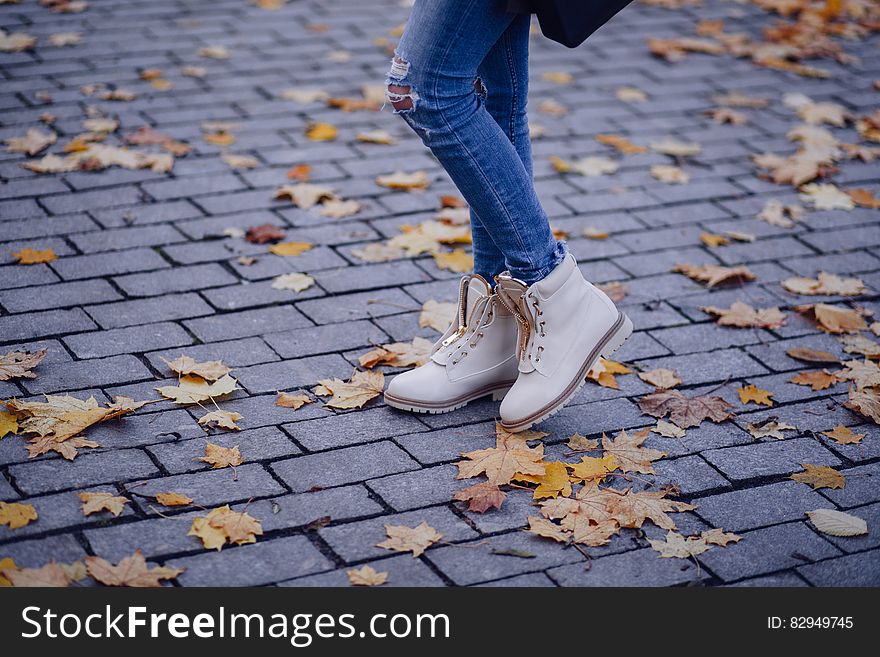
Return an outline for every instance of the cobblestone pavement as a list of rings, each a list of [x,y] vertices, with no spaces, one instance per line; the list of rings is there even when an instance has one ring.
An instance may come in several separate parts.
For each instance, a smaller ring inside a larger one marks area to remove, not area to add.
[[[880,60],[877,38],[845,43],[862,62],[849,66],[820,62],[834,77],[820,81],[755,66],[747,60],[694,54],[674,64],[650,56],[645,38],[691,35],[698,18],[724,18],[732,30],[756,34],[773,19],[750,4],[717,1],[678,11],[634,4],[580,49],[568,50],[540,38],[533,39],[532,105],[550,96],[572,110],[562,118],[533,114],[547,133],[534,144],[538,189],[555,226],[571,233],[570,246],[592,281],[624,281],[630,292],[621,303],[638,328],[618,358],[639,368],[675,367],[689,395],[717,389],[739,412],[733,423],[704,423],[680,441],[653,435],[646,444],[669,454],[657,464],[656,485],[675,483],[697,510],[674,516],[685,536],[713,526],[742,534],[743,541],[690,560],[661,559],[645,540],[665,534],[654,526],[623,531],[606,546],[582,552],[521,532],[532,501],[529,490],[513,490],[502,510],[479,515],[450,500],[454,491],[473,482],[455,480],[458,453],[492,445],[495,403],[481,402],[447,415],[414,417],[372,401],[361,411],[335,412],[315,403],[296,411],[274,406],[276,391],[312,386],[320,378],[349,376],[357,357],[374,344],[437,334],[417,326],[418,309],[428,299],[453,300],[456,275],[438,269],[430,257],[367,265],[350,254],[355,245],[396,235],[401,225],[430,218],[453,187],[418,139],[391,112],[342,112],[318,102],[302,105],[278,97],[289,86],[318,86],[338,96],[357,96],[362,84],[383,84],[389,55],[373,42],[403,21],[407,10],[396,0],[295,1],[275,12],[238,0],[157,0],[147,3],[96,0],[81,14],[59,14],[26,0],[0,7],[1,27],[41,37],[35,51],[0,54],[0,138],[19,136],[51,111],[60,144],[79,132],[89,104],[120,118],[122,134],[149,125],[195,147],[170,173],[122,169],[37,176],[21,167],[25,155],[0,154],[0,350],[50,348],[37,378],[0,382],[0,397],[35,397],[45,393],[156,398],[154,387],[172,379],[161,357],[222,358],[243,386],[220,406],[243,414],[241,433],[212,432],[213,443],[240,446],[246,462],[234,472],[200,463],[206,438],[194,412],[163,401],[87,431],[102,446],[68,462],[50,455],[30,460],[17,435],[0,440],[0,499],[34,504],[40,520],[18,530],[0,527],[0,555],[30,567],[97,554],[114,561],[140,547],[151,561],[187,568],[179,585],[343,585],[349,568],[368,562],[397,585],[827,585],[880,583],[880,430],[841,405],[846,385],[815,392],[787,381],[803,365],[784,353],[791,346],[809,346],[844,355],[839,342],[793,312],[783,328],[774,331],[720,328],[698,308],[742,299],[758,307],[805,302],[782,290],[779,280],[822,270],[862,277],[870,291],[859,304],[880,312],[880,227],[877,210],[812,211],[792,230],[754,220],[766,199],[793,200],[797,192],[757,179],[749,154],[792,150],[784,135],[797,119],[779,100],[784,92],[800,92],[865,114],[876,108]],[[587,385],[567,409],[543,424],[549,456],[559,459],[569,436],[652,426],[635,401],[652,388],[632,375],[619,377],[620,390]],[[644,145],[670,135],[702,144],[687,185],[666,185],[648,175],[648,166],[670,160],[658,154],[629,155],[614,177],[561,176],[547,159],[608,153],[593,137],[600,132],[618,133]],[[210,508],[227,503],[260,519],[266,533],[254,544],[208,552],[187,532],[195,510],[158,512],[147,495],[178,491]],[[313,178],[366,206],[356,217],[334,220],[271,198],[292,164],[311,163]],[[262,257],[248,268],[237,257],[266,251],[222,231],[270,222],[317,246],[298,258]],[[669,271],[674,262],[748,264],[759,280],[744,287],[713,291]],[[443,534],[444,540],[417,559],[378,548],[386,523],[415,525],[423,519]],[[704,115],[713,94],[737,91],[774,100],[744,126],[717,125]],[[868,520],[869,536],[840,540],[817,533],[803,514],[818,507],[847,509]],[[224,149],[204,142],[199,124],[208,120],[235,122],[233,152],[256,156],[256,169],[234,171],[219,157]],[[103,513],[83,518],[76,491],[129,489],[133,502],[118,519]],[[835,466],[849,478],[843,490],[818,490],[787,478],[805,462]],[[435,183],[426,193],[393,192],[376,186],[374,176],[400,169],[429,171]],[[850,161],[834,179],[840,185],[879,188],[878,165]],[[753,440],[744,427],[771,415],[799,428],[784,440]],[[136,91],[135,101],[110,103],[83,95],[79,87],[100,82]],[[700,244],[700,232],[755,232],[758,241],[710,249]],[[270,287],[271,278],[287,271],[306,271],[317,285],[299,294]],[[775,392],[773,409],[741,404],[735,391],[746,382]],[[13,265],[13,250],[52,247],[60,258],[48,264]],[[869,435],[859,444],[839,446],[818,433],[841,423]],[[339,139],[323,143],[306,140],[303,127],[312,120],[337,124]],[[387,129],[400,140],[393,146],[359,143],[353,137],[365,129]],[[75,31],[85,34],[77,47],[51,47],[47,35]],[[621,85],[646,91],[649,102],[630,105],[614,97]],[[138,73],[160,68],[174,88],[158,91]],[[563,86],[541,77],[547,71],[571,71],[574,83]],[[226,46],[226,61],[196,56],[204,46]],[[587,226],[612,232],[604,242],[578,237]],[[186,64],[206,67],[203,79],[179,74]],[[502,554],[516,548],[533,559]],[[329,526],[309,526],[327,515]]]

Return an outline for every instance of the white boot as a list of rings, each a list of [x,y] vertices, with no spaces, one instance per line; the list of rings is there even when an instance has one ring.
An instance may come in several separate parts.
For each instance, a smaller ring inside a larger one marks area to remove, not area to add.
[[[519,325],[518,345],[519,376],[500,406],[501,424],[505,429],[515,432],[524,430],[552,415],[573,397],[584,384],[588,372],[601,356],[609,357],[633,331],[632,323],[607,296],[584,279],[573,256],[569,254],[547,277],[528,287],[505,272],[496,277],[496,292],[505,306],[515,315]]]
[[[422,366],[394,377],[384,395],[386,404],[400,409],[418,412],[441,413],[457,409],[478,398],[489,395],[500,400],[517,379],[518,363],[516,354],[517,334],[517,323],[514,317],[491,291],[489,284],[480,275],[464,276],[460,282],[459,303],[459,316],[434,346],[430,360]]]

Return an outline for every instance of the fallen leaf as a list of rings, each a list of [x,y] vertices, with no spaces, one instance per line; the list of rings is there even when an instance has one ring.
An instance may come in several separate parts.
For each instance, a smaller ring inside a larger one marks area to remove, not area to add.
[[[0,52],[20,52],[33,49],[37,41],[37,37],[32,36],[23,32],[10,32],[8,33],[4,30],[0,29]]]
[[[601,386],[619,390],[615,375],[619,374],[628,374],[632,372],[630,369],[620,363],[602,358],[600,358],[591,368],[587,374],[587,378],[596,382]]]
[[[858,389],[880,386],[880,365],[866,359],[863,361],[847,361],[843,363],[845,369],[839,371],[834,374],[839,380],[849,380],[854,382]]]
[[[368,565],[365,565],[358,569],[352,569],[347,571],[347,575],[351,584],[355,586],[380,586],[386,583],[388,576],[388,572],[378,572]]]
[[[445,332],[455,319],[458,311],[458,305],[454,303],[444,302],[438,302],[432,299],[424,302],[419,318],[419,326],[422,328],[429,327],[441,333]]]
[[[21,528],[38,519],[38,514],[33,505],[18,503],[9,503],[0,501],[0,526],[6,525],[12,530]]]
[[[358,213],[361,209],[361,204],[353,200],[341,200],[336,198],[325,200],[321,206],[320,215],[335,218],[344,218]]]
[[[149,568],[141,551],[137,549],[133,555],[125,557],[115,566],[110,562],[102,558],[94,556],[86,556],[85,561],[89,575],[102,584],[109,586],[119,586],[143,588],[161,586],[160,580],[174,579],[186,569],[167,567],[159,567]]]
[[[703,312],[716,316],[718,325],[745,328],[762,328],[773,329],[782,327],[786,320],[785,315],[776,307],[757,309],[741,301],[735,301],[728,310],[712,306],[700,308]]]
[[[245,234],[245,239],[249,242],[256,244],[262,244],[277,241],[286,238],[286,230],[272,224],[263,224],[248,228]]]
[[[767,406],[773,406],[772,392],[758,388],[753,384],[751,384],[740,388],[739,387],[738,392],[741,403],[746,404],[750,402]]]
[[[358,133],[356,136],[357,141],[383,145],[390,145],[396,143],[394,138],[391,134],[384,130],[372,130]]]
[[[335,140],[337,136],[337,129],[333,124],[319,122],[310,124],[306,129],[305,136],[312,141],[328,141]]]
[[[386,524],[385,527],[388,538],[375,546],[398,552],[412,552],[414,557],[420,556],[428,547],[441,539],[442,535],[424,521],[413,528],[406,526],[397,526]]]
[[[794,347],[787,350],[786,354],[792,358],[806,362],[817,363],[836,363],[840,360],[831,353],[826,351],[822,351],[804,347]]]
[[[710,549],[711,547],[702,536],[691,536],[686,538],[674,531],[669,531],[664,540],[647,539],[653,549],[660,553],[660,557],[665,558],[692,558]]]
[[[665,453],[658,450],[641,447],[649,435],[649,431],[640,431],[630,435],[625,431],[620,431],[613,440],[602,434],[602,446],[606,453],[612,455],[622,473],[635,472],[643,474],[656,474],[652,462],[664,457]]]
[[[29,128],[23,137],[12,137],[5,140],[7,152],[18,153],[22,153],[33,156],[57,142],[57,134],[50,130],[48,133],[44,133],[38,129],[34,128]]]
[[[61,564],[53,561],[39,568],[25,568],[19,569],[5,568],[0,570],[0,574],[9,580],[13,587],[66,587],[70,586],[70,580]]]
[[[854,296],[865,293],[864,283],[859,278],[844,278],[825,272],[819,272],[817,279],[802,277],[794,277],[786,279],[781,282],[782,287],[788,291],[801,295],[831,295]]]
[[[207,46],[198,49],[197,54],[202,57],[213,59],[226,59],[230,56],[228,50],[222,46]]]
[[[82,514],[86,516],[103,511],[107,511],[116,517],[122,514],[125,505],[130,502],[127,498],[119,496],[112,492],[81,492],[78,495],[82,505]]]
[[[667,138],[658,142],[654,142],[650,145],[653,150],[659,153],[681,158],[698,154],[701,150],[700,144],[690,142],[683,142],[673,138]]]
[[[292,290],[298,292],[303,291],[311,287],[314,283],[314,279],[306,274],[294,272],[277,276],[272,281],[271,286],[273,289],[286,290]]]
[[[846,210],[852,210],[855,206],[853,199],[847,194],[842,191],[832,184],[825,184],[809,183],[801,187],[801,192],[798,198],[819,210],[833,210],[837,209]]]
[[[0,439],[9,434],[18,434],[19,426],[15,415],[4,411],[0,411]]]
[[[796,431],[797,428],[788,424],[779,422],[774,416],[756,424],[747,424],[747,430],[756,440],[767,437],[782,440],[785,438],[783,431]]]
[[[845,352],[857,354],[864,356],[867,358],[876,359],[880,358],[880,344],[861,335],[844,335],[839,338]]]
[[[640,528],[646,520],[650,520],[658,526],[664,529],[675,529],[675,523],[666,513],[671,512],[678,512],[697,509],[694,505],[666,498],[667,493],[663,491],[645,491],[635,492],[627,488],[623,494],[608,498],[607,510],[621,527]]]
[[[337,378],[320,380],[319,384],[333,397],[324,403],[325,406],[342,409],[351,408],[359,408],[372,399],[382,394],[384,387],[384,374],[380,372],[366,371],[355,371],[350,380],[346,382]]]
[[[48,351],[46,348],[36,352],[18,351],[12,351],[0,356],[0,381],[5,381],[17,378],[23,378],[34,379],[37,375],[32,370],[43,361]]]
[[[636,144],[621,136],[613,134],[598,134],[595,139],[600,143],[611,146],[625,155],[634,154],[646,153],[648,148]]]
[[[518,474],[541,476],[545,473],[545,466],[543,462],[544,451],[543,444],[531,449],[527,444],[526,438],[511,434],[499,432],[496,436],[496,446],[462,454],[464,460],[457,462],[459,470],[457,479],[471,478],[484,474],[489,482],[498,485],[508,484]]]
[[[235,135],[230,132],[224,131],[220,131],[203,134],[203,138],[206,143],[218,146],[228,146],[233,144],[237,141]]]
[[[275,404],[276,406],[289,408],[298,409],[306,404],[312,403],[315,401],[305,393],[293,394],[283,392],[279,392]]]
[[[578,483],[584,483],[591,482],[600,483],[606,478],[608,474],[620,468],[620,464],[613,454],[606,454],[600,458],[582,456],[580,462],[567,465],[571,472],[570,479]],[[570,495],[570,491],[564,495]]]
[[[639,103],[646,102],[648,98],[644,91],[634,87],[620,87],[615,92],[616,98],[624,102],[633,103]]]
[[[468,502],[468,510],[479,513],[483,513],[492,508],[500,509],[507,494],[498,487],[498,485],[490,482],[482,482],[460,490],[453,495],[453,499],[455,500]]]
[[[52,248],[48,248],[43,250],[37,250],[30,248],[25,248],[11,254],[19,264],[26,265],[39,264],[51,262],[56,260],[57,256]]]
[[[803,217],[804,209],[798,205],[787,205],[774,200],[766,202],[763,209],[756,217],[758,219],[773,225],[785,228],[791,228]]]
[[[472,254],[468,253],[461,247],[450,252],[439,252],[433,254],[434,261],[439,269],[461,273],[467,273],[473,270],[474,264],[474,258]]]
[[[590,451],[598,448],[600,442],[596,439],[589,439],[575,432],[568,440],[567,445],[572,451]]]
[[[790,475],[790,479],[810,485],[815,491],[822,488],[841,489],[845,487],[845,478],[841,473],[828,466],[822,466],[805,463],[801,465],[805,471]]]
[[[304,182],[310,180],[312,168],[310,164],[299,164],[293,166],[288,170],[286,175],[288,179],[301,181]]]
[[[309,209],[313,207],[323,200],[333,198],[335,192],[332,188],[320,185],[308,183],[298,183],[291,185],[282,185],[274,194],[274,199],[289,199],[298,207],[302,209]]]
[[[723,125],[745,125],[748,121],[747,116],[743,113],[727,107],[718,107],[706,111],[705,114],[711,118],[713,122]]]
[[[187,535],[195,536],[201,539],[205,548],[220,550],[227,542],[238,545],[256,543],[256,536],[264,534],[260,521],[246,513],[232,511],[229,506],[225,506],[214,509],[205,516],[194,518],[190,530]]]
[[[529,527],[527,531],[535,535],[554,540],[564,543],[568,543],[572,537],[572,533],[564,529],[557,524],[548,519],[535,516],[528,516]]]
[[[237,389],[237,380],[227,374],[215,382],[210,384],[200,377],[189,375],[183,376],[179,379],[178,386],[166,386],[155,388],[164,397],[171,399],[176,403],[185,405],[198,403],[212,398],[221,397],[231,393]]]
[[[863,188],[853,188],[844,191],[852,200],[856,205],[872,209],[880,209],[880,198],[876,197],[873,191]]]
[[[820,371],[819,370],[799,373],[790,379],[789,382],[799,385],[810,386],[813,391],[817,391],[825,389],[835,385],[838,381],[837,377],[833,374],[824,369]]]
[[[238,445],[231,448],[227,448],[211,443],[206,443],[205,456],[196,459],[210,464],[213,469],[219,469],[227,467],[234,467],[242,464],[242,458]],[[238,415],[237,413],[232,415]]]
[[[305,242],[282,242],[280,243],[273,244],[268,248],[269,252],[279,256],[297,256],[313,248],[313,244]]]
[[[735,283],[742,283],[748,281],[755,280],[756,276],[745,266],[738,266],[730,267],[708,264],[702,265],[676,264],[671,270],[676,273],[682,273],[693,280],[704,283],[710,288],[720,284]]]
[[[670,165],[653,165],[650,169],[651,174],[655,179],[668,184],[687,184],[690,180],[690,175],[679,167]]]
[[[858,444],[867,434],[858,434],[854,432],[849,428],[839,423],[833,430],[821,432],[821,434],[829,438],[838,444],[844,445],[851,444]]]
[[[795,310],[808,316],[812,315],[821,329],[829,333],[855,333],[866,329],[867,325],[862,315],[855,311],[822,303],[795,307]]]
[[[647,372],[638,373],[638,377],[642,380],[658,389],[668,389],[673,388],[682,383],[682,381],[675,370],[664,368],[658,368]]]
[[[659,418],[668,416],[671,422],[683,429],[700,425],[706,419],[719,423],[733,417],[732,405],[719,396],[701,396],[693,398],[689,398],[677,390],[664,390],[653,393],[641,398],[638,403],[641,410],[649,415]]]
[[[676,438],[683,438],[686,434],[685,430],[671,423],[664,420],[659,420],[656,426],[651,428],[650,431],[665,437]]]
[[[159,493],[155,495],[156,501],[160,504],[167,507],[184,506],[191,504],[193,502],[192,498],[180,493]]]
[[[575,79],[569,72],[551,71],[545,71],[542,75],[542,79],[558,84],[565,85],[569,84]]]
[[[725,546],[729,543],[733,542],[735,543],[741,541],[742,537],[733,533],[727,532],[720,528],[715,528],[710,530],[701,532],[700,536],[710,545],[714,545]]]
[[[381,364],[385,364],[397,367],[406,367],[419,366],[425,363],[430,359],[433,343],[423,338],[416,336],[411,343],[393,343],[377,347],[359,357],[359,363],[362,367],[371,368]]]
[[[805,513],[818,531],[834,536],[845,537],[864,535],[868,533],[867,523],[862,518],[846,513],[829,509],[816,509]]]
[[[699,237],[702,243],[711,248],[727,245],[730,241],[729,237],[725,235],[702,232]]]
[[[227,153],[223,153],[220,158],[229,166],[233,169],[244,170],[257,168],[259,165],[259,161],[255,158],[251,156]]]
[[[567,464],[557,461],[544,463],[544,473],[540,475],[535,476],[535,481],[538,485],[533,494],[535,499],[555,498],[561,496],[566,497],[571,495],[572,490],[569,478]]]
[[[397,190],[418,190],[425,189],[430,186],[431,180],[425,171],[418,171],[410,173],[405,173],[401,171],[397,171],[391,174],[379,176],[375,179],[377,185]]]
[[[619,167],[618,163],[608,158],[600,157],[587,157],[572,161],[568,161],[555,156],[551,156],[550,160],[557,172],[564,173],[575,172],[587,177],[594,177],[614,173]]]
[[[241,414],[233,411],[215,410],[207,413],[198,420],[198,425],[208,425],[213,424],[221,428],[233,430],[242,430],[235,422],[243,418]],[[214,467],[223,467],[215,465]]]
[[[191,357],[182,355],[172,361],[168,361],[163,358],[162,359],[172,371],[182,376],[193,375],[212,381],[218,380],[230,372],[230,368],[218,360],[199,362]]]

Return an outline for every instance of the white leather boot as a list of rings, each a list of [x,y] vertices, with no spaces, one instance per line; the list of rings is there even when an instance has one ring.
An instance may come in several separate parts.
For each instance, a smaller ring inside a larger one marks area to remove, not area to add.
[[[384,395],[385,402],[389,405],[403,410],[431,413],[443,413],[462,407],[472,400],[488,395],[500,400],[517,379],[518,363],[516,352],[517,334],[517,323],[514,317],[491,291],[489,284],[479,274],[462,277],[459,294],[459,316],[434,346],[430,360],[418,368],[398,375],[392,379]]]
[[[588,372],[601,356],[609,357],[633,331],[632,323],[605,294],[584,279],[573,256],[569,254],[546,278],[529,286],[505,273],[496,277],[496,292],[505,306],[517,319],[519,331],[517,348],[519,377],[500,405],[501,426],[513,432],[525,430],[561,409],[583,387]]]

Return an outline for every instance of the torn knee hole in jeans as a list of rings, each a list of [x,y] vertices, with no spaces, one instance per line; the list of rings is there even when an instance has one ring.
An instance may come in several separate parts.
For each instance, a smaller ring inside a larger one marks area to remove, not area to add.
[[[392,106],[395,113],[409,112],[415,109],[415,103],[418,97],[411,85],[406,83],[405,79],[409,71],[410,63],[401,57],[396,55],[391,62],[391,68],[389,72],[389,77],[386,83],[386,99]]]

